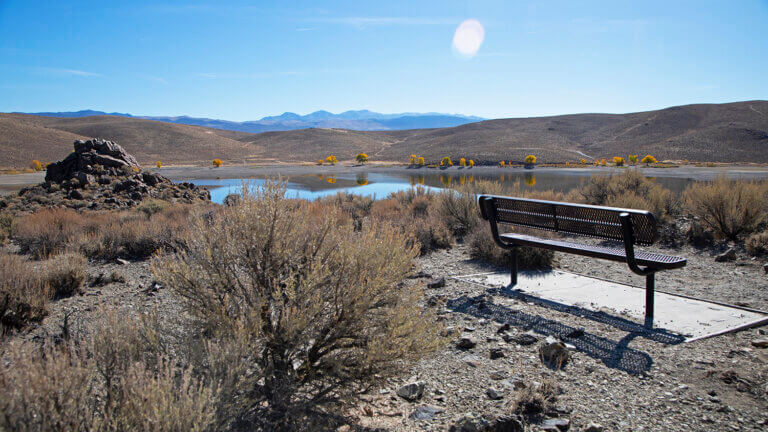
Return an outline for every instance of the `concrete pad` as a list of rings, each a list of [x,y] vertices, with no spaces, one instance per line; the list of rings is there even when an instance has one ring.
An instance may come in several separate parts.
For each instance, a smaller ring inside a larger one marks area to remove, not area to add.
[[[518,284],[512,288],[514,292],[523,293],[540,299],[593,311],[608,309],[642,323],[644,319],[645,303],[645,288],[636,287],[561,271],[556,270],[544,272],[520,272],[518,276]],[[685,336],[687,341],[699,339],[742,329],[768,320],[768,313],[660,292],[656,291],[655,296],[655,308],[654,327],[664,329]],[[510,275],[506,272],[496,272],[453,277],[457,279],[490,287],[507,287],[510,282]]]

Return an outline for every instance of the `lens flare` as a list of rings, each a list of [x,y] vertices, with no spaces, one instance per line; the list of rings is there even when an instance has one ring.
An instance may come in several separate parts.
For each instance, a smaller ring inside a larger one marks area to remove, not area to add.
[[[484,39],[484,29],[480,22],[474,19],[469,19],[462,22],[456,29],[453,39],[453,48],[462,55],[468,57],[473,57],[479,49]]]

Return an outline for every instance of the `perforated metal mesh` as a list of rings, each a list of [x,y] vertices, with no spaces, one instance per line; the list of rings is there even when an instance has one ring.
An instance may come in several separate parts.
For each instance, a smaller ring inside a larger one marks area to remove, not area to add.
[[[654,217],[648,212],[636,210],[623,209],[517,198],[492,196],[496,211],[496,218],[498,223],[509,224],[565,233],[614,240],[624,240],[619,214],[626,212],[630,214],[633,228],[634,243],[638,245],[651,245],[656,239],[656,225]]]

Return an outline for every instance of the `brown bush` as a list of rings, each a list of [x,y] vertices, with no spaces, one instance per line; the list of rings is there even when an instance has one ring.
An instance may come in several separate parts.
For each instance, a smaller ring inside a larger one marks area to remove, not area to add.
[[[112,259],[118,257],[142,259],[148,257],[159,250],[172,250],[179,246],[178,241],[187,225],[193,206],[181,204],[172,205],[150,204],[137,209],[121,212],[93,213],[79,213],[72,210],[46,209],[20,219],[13,237],[20,245],[22,253],[29,253],[39,259],[67,251],[79,252],[90,258]]]
[[[487,223],[483,223],[475,228],[467,237],[466,243],[468,244],[470,256],[474,259],[498,266],[509,267],[511,264],[511,254],[509,250],[502,249],[494,241],[489,227]],[[526,247],[517,247],[517,253],[518,265],[520,269],[528,269],[535,270],[552,268],[554,261],[554,252],[550,250]]]
[[[755,256],[759,256],[768,254],[768,231],[764,231],[762,232],[753,234],[747,238],[746,243],[746,248],[748,253]]]
[[[371,208],[371,218],[382,223],[388,223],[397,227],[408,236],[409,245],[417,245],[421,255],[426,254],[435,250],[451,247],[454,241],[453,234],[435,207],[437,206],[437,195],[421,187],[417,187],[391,194],[387,199],[376,201]]]
[[[43,282],[48,285],[54,298],[59,298],[68,297],[79,292],[86,278],[86,260],[83,256],[78,254],[69,253],[57,256],[45,263],[45,267],[43,275]]]
[[[550,410],[553,406],[557,399],[559,389],[555,381],[550,379],[545,379],[542,383],[527,386],[520,391],[512,404],[512,412],[523,415],[529,418],[539,416]]]
[[[697,182],[688,187],[684,192],[682,198],[686,211],[693,216],[697,218],[704,228],[710,231],[717,237],[737,241],[742,237],[753,232],[762,224],[766,222],[766,213],[768,213],[768,182],[760,182],[741,180],[734,180],[721,176],[710,182]]]
[[[358,232],[348,223],[339,223],[338,215],[331,212],[315,215],[284,198],[286,187],[269,182],[244,197],[241,206],[224,208],[206,222],[197,220],[192,223],[186,249],[155,261],[152,270],[182,298],[187,311],[202,323],[213,346],[233,347],[229,352],[251,373],[238,378],[249,387],[232,386],[247,393],[248,397],[222,396],[236,404],[231,408],[232,418],[252,423],[250,427],[297,427],[307,409],[347,396],[362,384],[368,385],[402,367],[402,362],[417,358],[438,346],[434,318],[418,306],[419,292],[399,285],[410,269],[416,251],[396,229],[376,222],[365,223]]]
[[[10,214],[6,213],[2,213],[0,216],[0,244],[4,244],[12,235],[15,227],[15,221],[14,217]]]
[[[502,183],[482,180],[457,186],[441,191],[438,195],[438,208],[441,216],[447,225],[456,236],[462,237],[472,231],[480,222],[481,218],[477,198],[481,194],[502,194],[503,188]]]
[[[85,231],[91,224],[80,214],[73,210],[67,209],[46,209],[21,218],[17,222],[14,238],[19,245],[22,253],[29,253],[39,259],[62,252],[73,239]]]
[[[51,295],[50,289],[29,264],[26,260],[18,256],[2,253],[0,257],[0,335],[4,335],[14,329],[20,328],[28,323],[41,320],[46,315],[46,305]]]

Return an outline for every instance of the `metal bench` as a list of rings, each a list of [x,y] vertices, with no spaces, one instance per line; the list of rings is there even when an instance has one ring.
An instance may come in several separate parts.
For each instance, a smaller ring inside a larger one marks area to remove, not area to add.
[[[683,267],[687,264],[685,258],[638,251],[633,247],[652,245],[657,239],[656,219],[650,212],[637,210],[489,195],[481,195],[478,199],[482,217],[489,222],[494,241],[501,247],[512,252],[511,284],[516,285],[518,270],[516,248],[520,246],[534,247],[627,263],[632,272],[646,277],[646,294],[645,327],[652,327],[654,307],[655,272]],[[498,224],[506,224],[573,235],[605,239],[623,242],[623,247],[614,247],[585,244],[515,233],[500,233]]]

